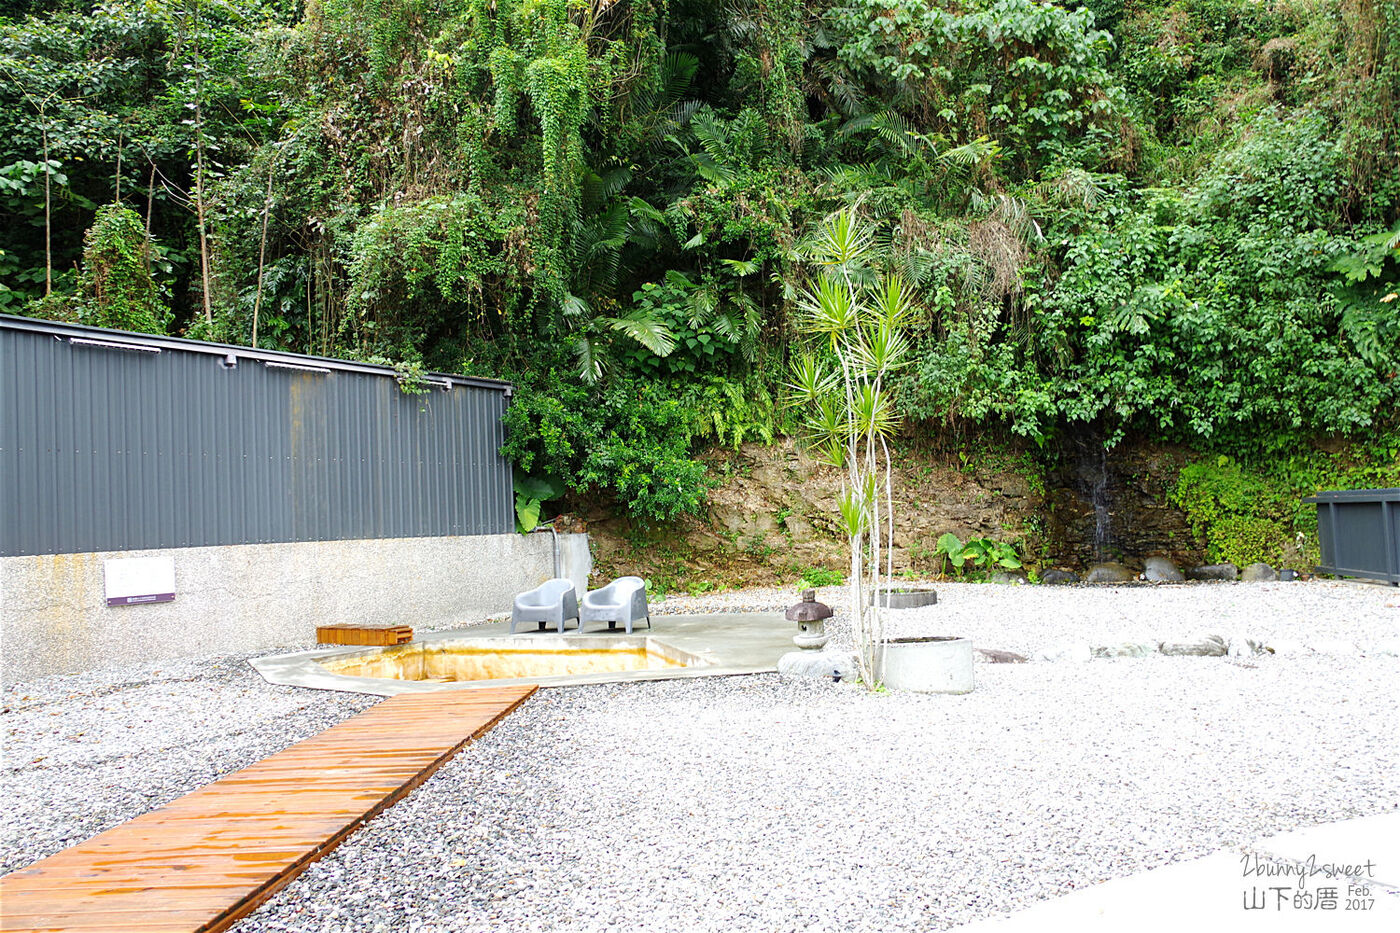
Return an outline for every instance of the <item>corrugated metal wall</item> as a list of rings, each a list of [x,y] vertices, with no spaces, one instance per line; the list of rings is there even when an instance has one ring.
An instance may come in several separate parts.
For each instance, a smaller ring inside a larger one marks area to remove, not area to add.
[[[510,386],[485,380],[435,376],[441,385],[420,396],[403,394],[389,369],[0,316],[0,556],[257,543],[506,533],[514,528],[511,466],[499,453]],[[102,342],[145,346],[145,350],[100,346]]]

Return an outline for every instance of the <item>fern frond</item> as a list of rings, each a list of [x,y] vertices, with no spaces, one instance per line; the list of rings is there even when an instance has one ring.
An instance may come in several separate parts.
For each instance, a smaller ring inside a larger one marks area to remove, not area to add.
[[[658,357],[666,357],[674,350],[676,343],[674,334],[664,322],[641,310],[635,310],[620,318],[603,318],[603,322],[613,330],[619,332],[643,346]]]

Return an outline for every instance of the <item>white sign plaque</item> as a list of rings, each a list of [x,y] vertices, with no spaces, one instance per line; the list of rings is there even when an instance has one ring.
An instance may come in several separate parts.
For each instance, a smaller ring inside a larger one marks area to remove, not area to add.
[[[105,588],[108,607],[173,601],[175,597],[174,557],[148,557],[142,558],[108,559],[104,563]]]

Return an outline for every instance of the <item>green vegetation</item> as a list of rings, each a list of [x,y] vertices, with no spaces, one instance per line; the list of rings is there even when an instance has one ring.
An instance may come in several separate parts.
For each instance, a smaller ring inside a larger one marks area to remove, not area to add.
[[[842,585],[845,581],[844,575],[838,571],[820,567],[808,566],[801,571],[799,589],[828,587]]]
[[[1244,565],[1258,561],[1279,565],[1309,566],[1316,563],[1316,508],[1300,499],[1324,489],[1393,488],[1400,486],[1400,436],[1393,435],[1377,443],[1350,448],[1341,454],[1307,451],[1270,458],[1249,467],[1224,454],[1186,465],[1181,471],[1170,498],[1185,511],[1195,533],[1206,543],[1208,560]]]
[[[907,363],[887,387],[906,435],[997,433],[1053,453],[1066,433],[1090,432],[1111,444],[1129,435],[1208,449],[1269,486],[1252,504],[1304,489],[1280,463],[1337,458],[1373,467],[1400,420],[1400,0],[959,0],[774,0],[593,3],[571,0],[25,0],[0,13],[0,209],[0,310],[396,364],[407,377],[437,369],[506,378],[521,386],[505,451],[528,477],[555,477],[571,495],[605,496],[633,518],[654,523],[703,508],[708,480],[695,456],[702,445],[771,441],[809,413],[782,409],[802,300],[833,267],[818,247],[829,217],[845,215],[870,232],[870,262],[850,271],[856,291],[896,275],[908,294]],[[1234,506],[1233,480],[1190,474],[1177,492],[1216,554],[1265,555],[1301,528],[1294,505]]]
[[[964,543],[952,532],[941,535],[935,549],[935,556],[942,559],[940,573],[946,573],[949,562],[960,573],[966,564],[977,571],[992,571],[998,569],[1019,569],[1023,566],[1017,549],[1014,544],[987,538],[973,538]]]

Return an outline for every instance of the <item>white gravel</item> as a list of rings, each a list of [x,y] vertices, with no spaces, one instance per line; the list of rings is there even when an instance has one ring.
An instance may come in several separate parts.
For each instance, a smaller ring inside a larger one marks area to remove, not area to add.
[[[867,693],[857,686],[763,676],[547,689],[233,929],[253,931],[651,931],[938,930],[1092,884],[1301,826],[1400,809],[1400,658],[1357,654],[1232,658],[1147,658],[978,666],[976,692],[959,697]],[[207,671],[168,664],[156,681],[62,678],[7,693],[4,865],[11,867],[158,804],[175,793],[227,772],[373,702],[371,698],[270,687],[229,659]],[[1357,584],[1297,583],[1127,588],[942,586],[939,607],[905,615],[900,630],[970,635],[978,646],[1030,653],[1054,642],[1176,638],[1237,629],[1273,638],[1371,644],[1400,635],[1400,592]],[[780,609],[795,600],[792,590],[668,598],[659,612]],[[91,800],[103,819],[83,821]]]
[[[1132,641],[1153,642],[1186,640],[1208,634],[1300,643],[1331,641],[1372,648],[1400,635],[1400,589],[1356,582],[1313,581],[1305,583],[1160,584],[1043,586],[943,583],[908,584],[936,588],[940,599],[935,606],[889,613],[887,627],[888,636],[932,634],[970,637],[976,647],[1009,650],[1028,656],[1051,646],[1082,641],[1097,646]],[[800,598],[794,589],[765,589],[693,596],[669,596],[657,606],[657,613],[780,611]],[[818,589],[817,598],[835,609],[837,619],[827,627],[836,643],[849,642],[848,590],[843,586]]]
[[[352,694],[319,692],[270,685],[246,664],[247,655],[220,658],[167,661],[126,670],[59,676],[5,687],[3,698],[3,773],[0,777],[0,794],[6,802],[0,827],[0,873],[5,873],[70,846],[283,749],[373,705],[379,698]]]

